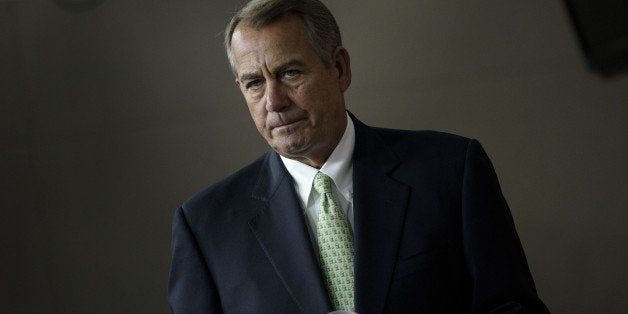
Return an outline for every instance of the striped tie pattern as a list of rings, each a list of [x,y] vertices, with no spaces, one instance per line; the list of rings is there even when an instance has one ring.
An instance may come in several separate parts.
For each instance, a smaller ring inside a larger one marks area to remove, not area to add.
[[[354,311],[354,275],[353,260],[354,256],[353,241],[353,235],[347,219],[338,203],[335,201],[331,192],[331,179],[325,174],[318,172],[315,176],[313,186],[316,191],[321,195],[321,207],[319,211],[317,230],[317,238],[320,255],[320,262],[323,276],[334,310],[341,310]]]

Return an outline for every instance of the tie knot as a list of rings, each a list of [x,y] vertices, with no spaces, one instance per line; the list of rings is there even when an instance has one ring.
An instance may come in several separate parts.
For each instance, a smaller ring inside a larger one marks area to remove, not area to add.
[[[319,172],[315,175],[314,179],[313,186],[316,192],[317,192],[322,195],[326,193],[331,193],[331,183],[332,181],[330,177],[321,172]]]

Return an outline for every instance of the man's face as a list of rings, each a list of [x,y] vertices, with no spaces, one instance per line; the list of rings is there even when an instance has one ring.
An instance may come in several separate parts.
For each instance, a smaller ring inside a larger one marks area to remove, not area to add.
[[[298,160],[315,167],[320,167],[331,153],[342,136],[346,125],[346,117],[343,93],[350,84],[349,56],[344,48],[338,47],[331,55],[331,64],[328,68],[316,53],[308,39],[307,29],[301,19],[293,15],[288,15],[258,29],[243,23],[237,26],[232,36],[231,49],[236,75],[236,82],[244,96],[250,112],[258,130],[272,148],[285,157]]]

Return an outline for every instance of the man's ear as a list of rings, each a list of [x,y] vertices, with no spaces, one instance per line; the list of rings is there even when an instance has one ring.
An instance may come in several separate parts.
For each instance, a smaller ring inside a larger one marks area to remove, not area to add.
[[[332,55],[332,65],[338,73],[338,78],[339,86],[342,92],[347,90],[351,83],[351,74],[350,57],[348,52],[343,46],[337,46]]]

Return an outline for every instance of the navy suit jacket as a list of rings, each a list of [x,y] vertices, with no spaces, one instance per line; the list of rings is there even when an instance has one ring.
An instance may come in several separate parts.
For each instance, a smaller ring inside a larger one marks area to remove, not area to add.
[[[474,140],[438,132],[394,130],[368,127],[351,115],[355,125],[356,139],[353,160],[355,266],[355,303],[357,313],[544,313],[548,311],[539,299],[507,204],[502,195],[493,167],[479,143]],[[173,251],[168,298],[173,313],[326,313],[332,311],[306,224],[305,216],[298,202],[292,179],[275,151],[270,152],[226,179],[204,190],[183,204],[176,212],[173,224]]]

